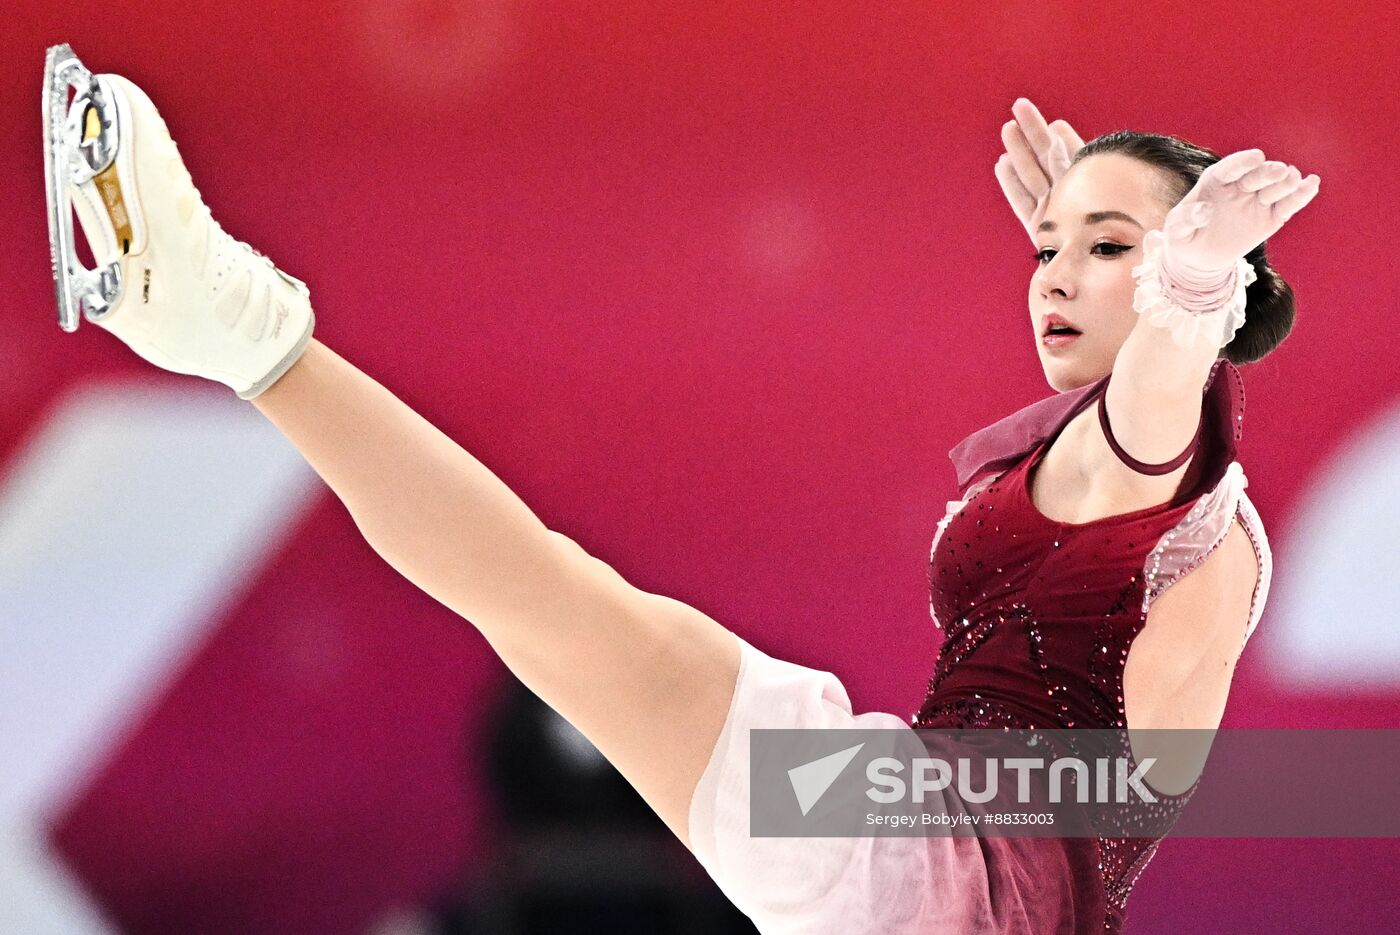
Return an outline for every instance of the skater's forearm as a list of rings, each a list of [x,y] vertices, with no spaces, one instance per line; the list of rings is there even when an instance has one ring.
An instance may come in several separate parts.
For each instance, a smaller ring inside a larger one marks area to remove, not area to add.
[[[481,627],[539,625],[565,618],[572,599],[565,581],[578,556],[572,542],[554,533],[489,469],[374,380],[314,339],[296,366],[253,402],[295,445],[346,506],[370,546],[404,576],[433,597]]]

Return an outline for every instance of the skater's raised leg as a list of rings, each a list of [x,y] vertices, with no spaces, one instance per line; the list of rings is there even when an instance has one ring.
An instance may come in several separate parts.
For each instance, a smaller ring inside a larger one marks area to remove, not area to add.
[[[62,326],[73,331],[84,317],[119,337],[138,354],[161,367],[222,382],[253,403],[280,428],[343,501],[372,548],[407,578],[476,626],[519,678],[591,740],[688,846],[688,804],[728,714],[739,668],[740,646],[735,636],[703,613],[672,599],[639,590],[562,533],[548,529],[491,471],[372,379],[314,339],[309,289],[218,226],[195,189],[161,116],[141,89],[117,75],[91,75],[65,45],[48,52],[44,105],[51,235]],[[88,271],[76,258],[70,211],[76,211],[98,266]]]
[[[252,402],[290,439],[346,505],[369,544],[400,573],[436,599],[475,624],[513,673],[593,742],[687,845],[686,813],[692,792],[725,720],[738,669],[739,645],[732,634],[701,612],[676,600],[639,590],[564,534],[550,530],[484,465],[371,378],[314,339],[292,370]]]

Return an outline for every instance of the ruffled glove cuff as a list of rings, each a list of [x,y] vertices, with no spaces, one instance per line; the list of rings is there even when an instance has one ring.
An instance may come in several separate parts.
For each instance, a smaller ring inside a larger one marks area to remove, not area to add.
[[[1199,342],[1209,343],[1212,348],[1221,348],[1230,342],[1245,319],[1246,287],[1258,279],[1253,266],[1242,257],[1222,280],[1220,287],[1198,292],[1171,276],[1164,264],[1167,246],[1162,230],[1150,230],[1143,239],[1144,261],[1130,270],[1137,283],[1133,301],[1135,311],[1146,316],[1152,325],[1168,329],[1177,346],[1189,347]]]

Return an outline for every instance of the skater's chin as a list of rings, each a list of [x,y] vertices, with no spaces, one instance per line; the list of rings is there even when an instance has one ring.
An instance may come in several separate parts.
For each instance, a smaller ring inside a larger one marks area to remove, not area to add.
[[[1052,389],[1060,393],[1069,392],[1090,384],[1107,374],[1107,370],[1100,372],[1083,361],[1071,361],[1060,359],[1046,359],[1043,355],[1041,361],[1046,380]]]

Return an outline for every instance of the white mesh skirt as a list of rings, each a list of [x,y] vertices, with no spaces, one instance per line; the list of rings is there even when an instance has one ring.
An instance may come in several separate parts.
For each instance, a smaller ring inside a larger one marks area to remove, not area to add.
[[[884,713],[853,715],[847,691],[835,675],[772,658],[736,635],[742,651],[735,692],[723,729],[693,795],[689,813],[691,848],[697,859],[729,899],[766,935],[870,932],[933,935],[1020,931],[1015,897],[992,911],[984,841],[970,837],[933,836],[925,837],[784,838],[750,837],[749,730],[762,728],[883,729],[914,731],[900,716]]]

